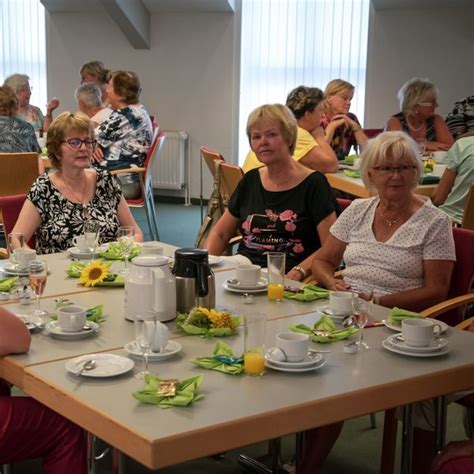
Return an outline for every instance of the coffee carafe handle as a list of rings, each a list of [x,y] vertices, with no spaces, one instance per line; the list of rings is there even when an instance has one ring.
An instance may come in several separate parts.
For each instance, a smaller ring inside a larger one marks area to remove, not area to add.
[[[197,274],[198,280],[197,285],[198,283],[198,296],[201,297],[207,296],[208,292],[208,285],[207,276],[204,271],[205,265],[200,264],[196,263]]]

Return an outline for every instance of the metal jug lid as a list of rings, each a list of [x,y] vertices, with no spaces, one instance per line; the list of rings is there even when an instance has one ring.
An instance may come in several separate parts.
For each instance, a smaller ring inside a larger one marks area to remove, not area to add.
[[[138,266],[145,267],[154,267],[158,266],[167,265],[168,263],[168,258],[163,256],[138,256],[134,258],[133,257],[132,262],[133,264]]]
[[[187,259],[199,262],[203,262],[208,263],[208,252],[206,249],[192,248],[182,248],[175,251],[175,259]]]

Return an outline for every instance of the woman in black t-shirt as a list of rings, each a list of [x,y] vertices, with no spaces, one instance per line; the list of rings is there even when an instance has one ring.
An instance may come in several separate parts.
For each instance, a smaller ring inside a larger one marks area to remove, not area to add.
[[[228,208],[211,232],[205,246],[212,255],[220,255],[226,248],[229,241],[239,227],[243,238],[237,252],[246,256],[255,263],[266,267],[266,253],[274,251],[286,252],[287,258],[287,277],[296,280],[301,280],[310,274],[312,255],[322,244],[328,235],[329,228],[336,219],[336,203],[326,179],[323,175],[299,164],[291,156],[295,145],[297,130],[296,120],[288,108],[280,104],[260,106],[250,114],[247,125],[247,132],[252,150],[265,166],[248,172],[242,179],[231,198]]]

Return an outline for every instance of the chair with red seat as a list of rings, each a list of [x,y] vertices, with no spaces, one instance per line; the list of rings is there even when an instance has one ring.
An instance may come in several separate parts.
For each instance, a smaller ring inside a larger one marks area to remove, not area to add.
[[[8,234],[12,232],[24,203],[26,199],[26,194],[17,194],[19,195],[4,196],[0,196],[0,211],[3,217],[3,226],[5,237],[6,242],[8,238]],[[35,240],[34,235],[28,243],[30,248],[35,248]]]
[[[376,128],[372,129],[363,129],[363,131],[365,134],[369,139],[374,138],[378,135],[384,131],[384,129],[382,128]]]

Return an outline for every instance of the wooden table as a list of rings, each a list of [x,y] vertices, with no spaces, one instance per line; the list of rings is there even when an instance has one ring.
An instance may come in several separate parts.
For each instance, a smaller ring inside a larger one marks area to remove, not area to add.
[[[339,171],[336,173],[327,173],[326,176],[331,187],[338,190],[351,194],[360,198],[366,198],[372,195],[366,188],[361,178],[352,178],[345,175],[343,171]],[[418,185],[414,193],[427,196],[431,196],[437,185]]]

